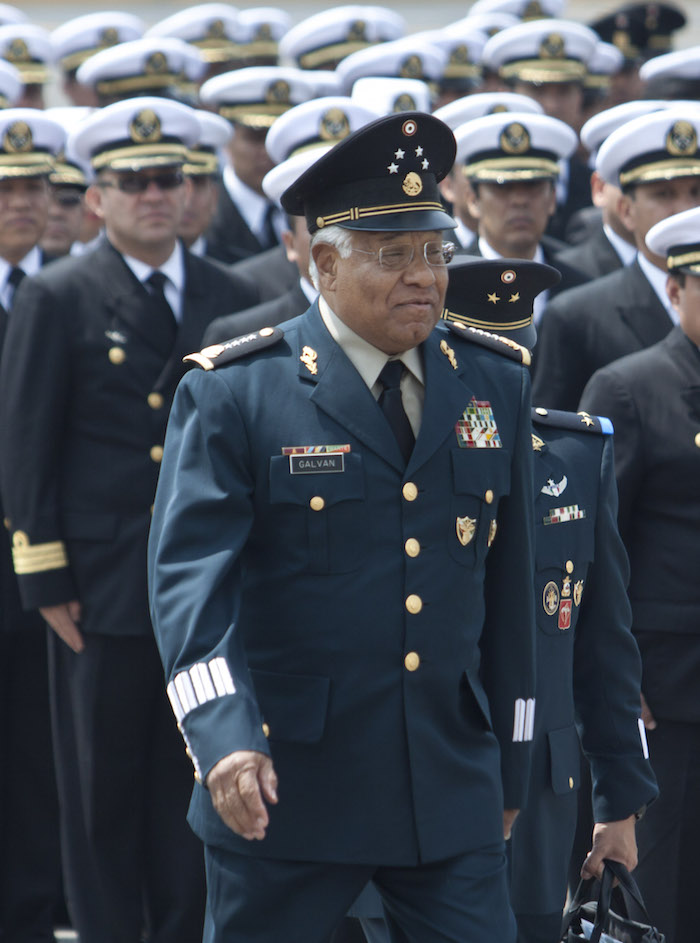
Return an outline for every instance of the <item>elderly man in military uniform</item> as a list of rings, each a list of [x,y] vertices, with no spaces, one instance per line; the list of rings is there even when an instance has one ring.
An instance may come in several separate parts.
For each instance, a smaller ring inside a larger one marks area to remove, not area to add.
[[[534,716],[530,405],[523,349],[467,330],[437,326],[446,287],[444,230],[454,224],[441,205],[437,184],[454,161],[455,140],[447,125],[424,113],[406,113],[378,119],[336,145],[282,195],[285,211],[306,217],[320,299],[299,318],[193,355],[199,366],[180,385],[171,419],[151,534],[150,567],[152,610],[171,700],[197,774],[189,821],[204,842],[209,884],[205,939],[323,943],[369,878],[380,888],[395,940],[512,942],[516,928],[508,902],[504,839],[525,796]]]
[[[67,884],[82,941],[135,941],[146,926],[151,941],[195,940],[202,932],[204,893],[201,849],[184,822],[191,777],[161,685],[162,674],[149,620],[146,581],[146,544],[170,401],[182,372],[182,356],[199,342],[209,319],[236,306],[235,282],[218,267],[189,255],[175,237],[187,193],[181,167],[199,135],[199,124],[191,108],[165,99],[141,98],[108,106],[81,123],[69,140],[78,158],[91,162],[96,177],[85,198],[104,222],[106,239],[85,256],[58,261],[18,288],[8,328],[1,377],[2,485],[12,540],[14,565],[25,609],[38,609],[50,626],[50,667],[59,777],[75,785],[62,805]],[[99,923],[82,924],[79,915],[96,912]]]
[[[700,567],[698,482],[700,470],[700,207],[674,215],[652,227],[646,238],[650,251],[666,260],[668,268],[667,292],[680,321],[660,343],[612,363],[594,374],[584,392],[581,405],[591,411],[605,411],[615,423],[615,466],[620,499],[618,523],[630,557],[632,625],[643,659],[642,687],[652,764],[660,785],[660,797],[639,825],[639,865],[636,874],[653,922],[666,934],[667,943],[683,943],[697,934],[694,869],[700,832],[697,797],[700,780],[700,697],[697,681],[700,664],[700,592],[697,577]]]

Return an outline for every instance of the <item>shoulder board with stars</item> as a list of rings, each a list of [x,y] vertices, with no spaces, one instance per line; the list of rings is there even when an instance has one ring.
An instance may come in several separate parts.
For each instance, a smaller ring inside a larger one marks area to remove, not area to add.
[[[596,433],[604,435],[611,435],[614,431],[613,423],[606,417],[592,416],[582,411],[577,413],[548,409],[541,407],[533,407],[531,413],[532,422],[537,425],[546,426],[572,431]]]
[[[450,320],[444,322],[452,332],[464,339],[488,348],[527,366],[531,364],[531,352],[525,347],[518,344],[510,338]]]
[[[211,345],[198,352],[187,355],[182,360],[186,363],[195,363],[203,369],[208,371],[228,364],[243,357],[273,345],[281,340],[285,332],[276,327],[267,327],[258,331],[240,336],[221,344]]]

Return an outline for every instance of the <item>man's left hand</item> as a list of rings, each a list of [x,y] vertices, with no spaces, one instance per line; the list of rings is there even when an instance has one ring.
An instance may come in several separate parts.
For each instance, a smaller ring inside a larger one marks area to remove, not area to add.
[[[503,823],[504,839],[507,840],[511,837],[512,828],[516,818],[519,813],[519,809],[505,809],[503,813]]]
[[[601,877],[604,869],[603,859],[607,858],[623,863],[630,873],[636,866],[638,861],[635,828],[636,820],[634,814],[626,819],[605,823],[596,823],[593,832],[592,848],[581,869],[581,878]]]

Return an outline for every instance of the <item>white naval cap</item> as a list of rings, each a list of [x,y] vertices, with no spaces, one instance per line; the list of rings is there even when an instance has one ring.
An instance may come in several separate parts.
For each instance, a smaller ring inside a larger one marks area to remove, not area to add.
[[[460,125],[477,118],[492,114],[515,111],[536,114],[544,114],[542,106],[534,99],[528,96],[505,91],[479,93],[466,96],[449,103],[435,110],[434,116],[445,122],[453,130]]]
[[[566,6],[566,0],[476,0],[470,10],[470,14],[506,13],[514,16],[523,21],[536,20],[544,18],[556,18],[561,17]]]
[[[546,19],[519,24],[498,33],[489,40],[484,49],[483,55],[484,65],[490,69],[499,73],[502,78],[536,83],[582,81],[586,73],[587,65],[599,41],[597,34],[586,26],[566,20]]]
[[[0,179],[10,178],[44,176],[48,175],[53,168],[53,158],[64,146],[65,134],[61,125],[47,116],[41,110],[29,108],[8,108],[0,112]]]
[[[297,63],[303,69],[333,69],[341,59],[371,45],[398,39],[405,34],[406,26],[404,18],[394,11],[383,6],[365,5],[345,5],[331,8],[311,16],[292,27],[280,42],[280,60]]]
[[[669,217],[655,224],[648,232],[645,238],[646,243],[651,252],[666,259],[668,272],[680,272],[700,276],[700,207],[695,207]]]
[[[18,70],[7,61],[0,59],[0,109],[14,106],[21,95],[24,85],[22,78]]]
[[[313,83],[306,72],[300,69],[271,66],[256,66],[232,71],[214,77],[205,82],[200,89],[200,98],[203,104],[216,107],[219,114],[230,121],[258,129],[269,128],[277,118],[292,107],[310,99],[315,95]]]
[[[225,119],[213,113],[199,109],[195,109],[195,115],[199,124],[199,133],[197,143],[189,149],[186,162],[182,170],[189,176],[211,176],[217,174],[219,167],[218,151],[226,145],[233,135],[232,125]]]
[[[414,78],[437,83],[442,79],[447,61],[447,54],[439,47],[418,38],[408,37],[384,43],[361,50],[348,56],[339,63],[336,70],[341,77],[345,91],[349,94],[355,81],[363,77],[376,77],[380,76]]]
[[[303,70],[305,75],[314,91],[313,97],[325,97],[333,95],[343,95],[343,84],[340,76],[333,70]]]
[[[640,78],[646,82],[663,78],[700,79],[700,46],[695,46],[690,48],[671,52],[653,57],[643,64],[639,71]]]
[[[186,81],[195,82],[202,76],[205,65],[199,53],[191,46],[179,39],[164,37],[145,37],[111,47],[93,55],[80,66],[76,74],[77,81],[83,85],[93,87],[100,96],[127,96],[180,86]]]
[[[698,147],[698,136],[700,132],[700,107],[673,106],[660,111],[646,114],[626,122],[610,134],[600,147],[596,159],[596,169],[604,180],[622,188],[637,184],[700,175],[700,153]]]
[[[517,17],[510,14],[497,12],[489,13],[475,13],[471,12],[466,16],[450,24],[445,28],[458,27],[464,26],[466,28],[478,30],[486,34],[489,38],[497,34],[498,32],[511,26],[517,25],[521,22]]]
[[[297,153],[336,143],[380,116],[378,112],[355,102],[348,97],[333,96],[305,102],[289,110],[272,125],[265,141],[266,150],[275,163],[280,163]]]
[[[17,68],[25,85],[44,84],[49,80],[49,67],[53,57],[49,33],[41,27],[27,23],[19,23],[0,26],[0,57]]]
[[[634,100],[617,105],[596,114],[584,123],[580,131],[581,142],[589,153],[595,154],[603,142],[611,133],[629,121],[644,115],[667,108],[670,103],[664,100]]]
[[[266,64],[277,65],[279,55],[279,42],[291,27],[291,17],[287,12],[281,9],[272,7],[255,7],[239,11],[239,24],[238,41],[240,45],[239,55],[244,61],[255,59],[257,64]],[[262,58],[269,61],[265,63],[261,62]]]
[[[16,7],[8,4],[0,3],[0,25],[23,23],[29,22],[29,17],[22,11]]]
[[[464,175],[471,181],[501,183],[523,180],[556,179],[559,173],[559,162],[571,156],[578,143],[578,137],[566,123],[547,115],[524,112],[508,112],[488,115],[474,119],[459,126],[454,130],[457,146],[456,164],[464,164]]]
[[[421,111],[430,113],[432,109],[432,95],[429,86],[420,79],[384,77],[366,77],[359,79],[354,83],[351,96],[353,102],[370,110],[374,110],[377,116],[406,111]]]
[[[75,70],[87,59],[98,52],[121,43],[141,38],[145,29],[143,21],[135,15],[119,11],[110,11],[86,14],[67,21],[53,31],[50,36],[55,61],[67,72]]]
[[[278,204],[283,193],[321,157],[331,150],[334,144],[329,143],[311,150],[298,152],[273,168],[263,177],[262,186],[263,190],[270,200]]]
[[[146,167],[178,165],[186,161],[189,149],[196,145],[200,134],[200,125],[194,110],[188,106],[169,99],[145,96],[120,101],[95,111],[72,132],[66,145],[83,161],[90,163],[93,170],[138,170]]]
[[[605,90],[610,87],[611,77],[622,69],[625,61],[624,55],[619,48],[610,43],[599,40],[587,64],[587,72],[584,78],[584,87],[593,90],[598,89]]]
[[[92,177],[92,172],[88,161],[82,159],[69,144],[71,134],[94,112],[94,108],[86,106],[61,106],[46,109],[43,113],[63,127],[65,138],[64,145],[60,152],[55,156],[53,169],[49,175],[49,182],[56,185],[73,186],[85,188],[89,185]]]
[[[483,71],[481,64],[483,50],[488,38],[487,34],[468,25],[463,20],[442,29],[426,31],[414,34],[443,50],[448,58],[439,84],[443,87],[473,87],[481,82]]]
[[[209,63],[227,61],[235,56],[234,50],[238,40],[238,12],[235,7],[225,3],[212,2],[200,4],[179,11],[151,26],[145,34],[149,37],[167,37],[179,39],[197,47],[204,61]]]

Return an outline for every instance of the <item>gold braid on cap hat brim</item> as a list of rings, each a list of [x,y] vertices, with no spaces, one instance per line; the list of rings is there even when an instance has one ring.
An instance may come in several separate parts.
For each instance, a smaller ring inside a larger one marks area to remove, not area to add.
[[[556,178],[559,174],[559,167],[556,162],[545,158],[519,158],[506,157],[488,159],[470,164],[465,164],[463,168],[464,175],[467,179],[486,182],[498,182],[502,180],[518,180]]]
[[[619,177],[620,186],[625,186],[630,184],[643,183],[674,179],[681,177],[690,177],[700,175],[700,158],[691,159],[683,158],[670,159],[658,161],[652,163],[639,165],[625,172],[620,172]]]

